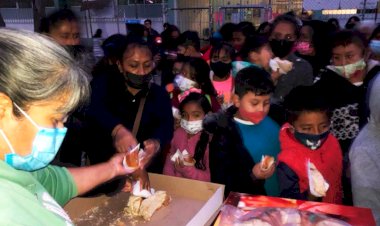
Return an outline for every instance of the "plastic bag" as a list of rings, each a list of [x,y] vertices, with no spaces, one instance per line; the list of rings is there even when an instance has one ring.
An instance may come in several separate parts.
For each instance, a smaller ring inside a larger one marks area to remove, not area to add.
[[[345,222],[322,214],[318,214],[305,211],[301,211],[297,209],[293,208],[279,208],[263,207],[259,207],[247,212],[240,209],[234,206],[230,205],[224,205],[221,210],[221,217],[219,225],[222,226],[250,226],[248,225],[257,226],[302,226],[347,226],[351,225]]]

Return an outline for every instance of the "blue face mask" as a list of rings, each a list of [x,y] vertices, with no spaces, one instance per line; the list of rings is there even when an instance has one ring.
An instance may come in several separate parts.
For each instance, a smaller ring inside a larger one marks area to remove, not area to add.
[[[297,140],[305,146],[311,149],[311,150],[315,150],[319,148],[324,142],[327,138],[329,134],[329,130],[323,133],[315,135],[311,134],[302,133],[298,132],[295,129],[294,135]]]
[[[5,154],[5,162],[9,165],[16,169],[27,171],[34,171],[45,167],[53,160],[57,153],[62,143],[68,128],[46,128],[39,126],[32,120],[30,116],[19,107],[15,104],[14,104],[19,111],[35,126],[39,129],[34,139],[32,147],[32,151],[29,155],[23,156],[18,155],[15,151],[9,140],[6,136],[4,132],[0,129],[0,135],[4,138],[12,153]]]

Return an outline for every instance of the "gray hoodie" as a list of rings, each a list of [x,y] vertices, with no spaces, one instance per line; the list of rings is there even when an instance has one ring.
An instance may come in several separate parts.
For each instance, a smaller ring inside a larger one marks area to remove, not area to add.
[[[351,164],[351,177],[353,197],[354,205],[357,206],[371,208],[375,218],[377,225],[380,225],[380,148],[380,76],[374,77],[372,88],[370,89],[369,100],[370,118],[368,124],[362,129],[352,145],[350,149],[349,156]]]

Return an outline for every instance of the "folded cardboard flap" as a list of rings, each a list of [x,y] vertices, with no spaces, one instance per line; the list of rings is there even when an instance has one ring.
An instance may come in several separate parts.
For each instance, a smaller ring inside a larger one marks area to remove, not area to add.
[[[163,175],[157,174],[149,174],[151,186],[157,190],[162,190],[167,191],[169,195],[173,197],[172,203],[165,210],[158,214],[157,219],[165,218],[167,224],[172,219],[171,224],[182,225],[210,225],[215,218],[223,202],[224,185],[217,184]],[[88,198],[76,198],[70,201],[64,208],[72,219],[74,220],[78,218],[89,210],[95,207],[100,206],[108,200],[111,201],[115,199],[104,195]],[[184,211],[176,212],[177,209],[188,210]],[[119,194],[115,197],[122,197],[125,195]],[[157,221],[155,225],[160,225]],[[150,222],[154,225],[156,222]],[[192,205],[191,207],[186,205]]]

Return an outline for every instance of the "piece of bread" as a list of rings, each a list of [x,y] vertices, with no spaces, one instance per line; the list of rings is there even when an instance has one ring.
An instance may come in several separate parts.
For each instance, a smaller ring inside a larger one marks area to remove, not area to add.
[[[281,71],[285,73],[286,73],[292,70],[293,66],[293,63],[289,61],[285,60],[277,59],[278,67],[279,65],[280,71]]]
[[[325,180],[322,174],[321,174],[313,163],[309,163],[309,183],[310,191],[314,196],[318,197],[322,197],[326,196],[326,193],[328,189],[328,185]]]
[[[143,200],[140,207],[139,215],[141,215],[144,219],[149,221],[152,216],[156,210],[157,211],[159,209],[163,206],[167,206],[169,204],[170,200],[170,198],[165,191],[157,191],[156,193],[151,196]]]
[[[274,157],[268,155],[264,155],[263,157],[262,155],[261,165],[261,169],[263,170],[267,170],[273,165],[275,160]]]
[[[129,198],[129,199],[126,210],[128,213],[134,216],[139,216],[140,209],[143,199],[142,197],[132,196],[132,194]]]

